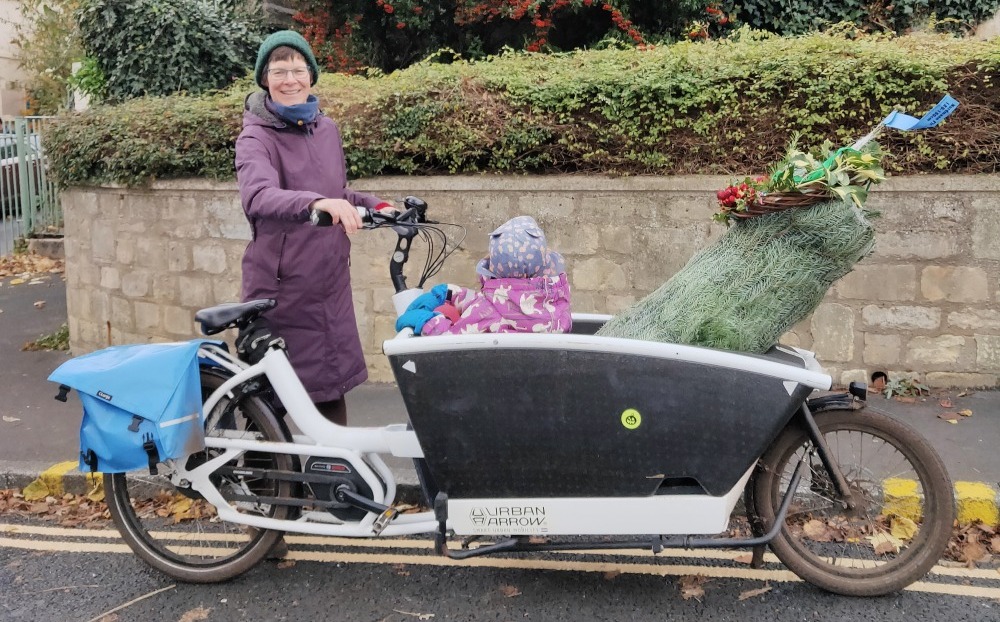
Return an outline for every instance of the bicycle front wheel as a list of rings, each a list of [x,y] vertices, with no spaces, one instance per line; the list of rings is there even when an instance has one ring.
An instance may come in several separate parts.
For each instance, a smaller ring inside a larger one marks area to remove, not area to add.
[[[945,551],[951,532],[954,512],[951,482],[939,457],[927,441],[905,425],[881,414],[834,411],[815,415],[816,423],[828,446],[831,459],[840,466],[857,507],[846,508],[804,430],[789,427],[762,458],[754,484],[753,507],[765,529],[770,529],[798,462],[805,457],[808,467],[793,494],[784,525],[770,545],[777,557],[798,576],[823,589],[840,594],[856,596],[879,595],[897,591],[924,576]]]
[[[193,491],[175,488],[166,477],[149,475],[148,471],[104,475],[106,498],[110,513],[122,537],[134,552],[149,565],[180,581],[202,583],[225,581],[244,573],[262,560],[282,535],[280,531],[258,529],[220,520],[214,507]],[[286,440],[278,422],[270,410],[255,398],[245,398],[236,405],[224,398],[212,413],[206,413],[206,435],[224,435],[228,437],[275,441]],[[214,482],[220,489],[244,496],[288,497],[291,493],[290,482],[234,475],[217,476]],[[291,455],[247,452],[227,465],[245,473],[253,469],[293,470]],[[280,519],[288,518],[291,507],[237,500],[233,505],[241,512]],[[203,369],[201,376],[203,396],[207,397],[223,382],[224,376]],[[188,459],[203,462],[220,452],[209,449]]]

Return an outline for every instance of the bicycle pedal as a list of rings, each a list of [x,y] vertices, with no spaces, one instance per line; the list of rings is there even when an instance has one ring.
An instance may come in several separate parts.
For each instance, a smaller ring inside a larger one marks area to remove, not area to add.
[[[394,507],[389,507],[379,515],[379,516],[374,522],[372,528],[374,534],[379,535],[400,512]]]

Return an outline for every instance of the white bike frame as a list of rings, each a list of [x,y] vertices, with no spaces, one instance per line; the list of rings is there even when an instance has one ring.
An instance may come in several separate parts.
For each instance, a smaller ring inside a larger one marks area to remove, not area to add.
[[[274,442],[222,436],[205,436],[205,447],[223,450],[221,454],[188,471],[180,461],[175,461],[171,478],[175,486],[187,483],[217,509],[220,519],[260,528],[319,535],[362,537],[378,535],[374,526],[377,515],[369,512],[361,521],[341,521],[326,511],[304,511],[295,520],[281,520],[239,512],[221,493],[209,477],[217,469],[248,451],[342,459],[348,462],[370,487],[376,503],[392,506],[396,493],[395,478],[379,454],[386,454],[406,458],[421,458],[423,454],[414,432],[403,423],[381,427],[346,427],[328,421],[319,413],[292,367],[284,350],[271,348],[258,364],[247,366],[220,348],[209,345],[202,348],[200,354],[234,373],[204,403],[204,412],[208,413],[237,386],[258,377],[266,377],[287,411],[287,415],[302,434],[293,436],[292,442]],[[413,514],[400,514],[380,532],[384,536],[409,535],[436,531],[438,525],[431,511]]]

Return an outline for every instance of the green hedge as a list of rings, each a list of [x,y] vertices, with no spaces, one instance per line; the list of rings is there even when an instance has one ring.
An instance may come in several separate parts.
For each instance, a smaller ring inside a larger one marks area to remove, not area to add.
[[[883,141],[892,155],[885,165],[891,172],[997,172],[1000,153],[1000,38],[987,42],[924,34],[894,38],[830,33],[783,39],[745,30],[735,39],[661,46],[648,50],[601,50],[554,55],[510,54],[477,63],[422,63],[386,76],[323,75],[316,91],[325,110],[342,125],[352,175],[495,172],[653,174],[716,173],[740,175],[763,170],[782,155],[790,134],[801,132],[801,144],[816,144],[827,138],[844,145],[863,135],[896,105],[913,114],[922,114],[947,91],[963,104],[942,128],[920,134],[889,133]],[[135,184],[157,178],[196,176],[232,178],[233,142],[239,131],[243,97],[257,87],[245,79],[224,93],[198,97],[144,98],[63,118],[46,139],[56,174],[64,185],[115,182]]]

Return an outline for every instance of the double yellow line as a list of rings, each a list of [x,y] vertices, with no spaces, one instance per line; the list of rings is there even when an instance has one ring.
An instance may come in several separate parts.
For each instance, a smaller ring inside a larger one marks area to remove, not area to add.
[[[431,566],[553,571],[562,572],[591,572],[680,577],[694,575],[723,579],[739,579],[778,583],[802,581],[796,575],[782,568],[752,569],[742,559],[748,554],[743,551],[705,549],[696,551],[680,550],[663,551],[654,558],[650,550],[592,551],[570,551],[551,554],[546,558],[479,557],[459,561],[434,555],[432,539],[360,539],[293,535],[288,533],[285,538],[290,548],[286,559],[321,563]],[[47,552],[124,554],[131,552],[114,530],[85,530],[0,523],[0,547]],[[977,598],[1000,599],[1000,570],[956,568],[937,565],[931,569],[929,577],[944,577],[988,585],[971,585],[920,580],[906,588],[910,591]],[[768,552],[764,561],[770,565],[778,565],[778,559]],[[711,566],[683,562],[694,559],[716,563]],[[588,561],[579,557],[604,556],[605,561]],[[675,563],[649,563],[651,559],[669,560]],[[235,536],[220,534],[213,537],[224,539]],[[212,535],[200,534],[201,539],[212,539]]]

